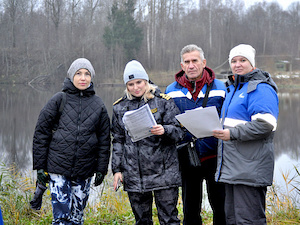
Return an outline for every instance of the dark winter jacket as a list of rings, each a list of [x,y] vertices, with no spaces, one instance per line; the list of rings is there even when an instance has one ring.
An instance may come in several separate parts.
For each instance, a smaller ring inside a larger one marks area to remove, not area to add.
[[[112,128],[113,141],[112,162],[112,169],[113,173],[122,172],[124,181],[124,190],[131,192],[143,192],[180,186],[181,184],[177,153],[175,143],[183,138],[183,131],[175,117],[180,112],[172,99],[168,96],[163,94],[155,93],[155,97],[147,102],[157,123],[163,125],[166,133],[160,136],[155,135],[136,142],[132,142],[131,138],[125,130],[124,124],[122,120],[124,113],[128,111],[137,109],[146,104],[144,100],[139,98],[131,100],[125,97],[121,99],[113,105]]]
[[[202,105],[208,85],[206,83],[201,90],[200,90],[196,100],[193,99],[191,93],[188,89],[187,79],[184,79],[185,74],[183,70],[179,71],[175,76],[176,81],[171,84],[167,87],[165,92],[173,98],[176,104],[183,114],[186,110],[196,109],[194,108],[202,107]],[[215,79],[215,74],[210,68],[206,67],[203,69],[209,74],[210,78],[209,80],[212,84],[212,86],[208,96],[206,107],[212,106],[216,106],[217,110],[220,116],[222,106],[225,96],[225,86],[223,82],[219,80]],[[213,137],[205,137],[207,138],[197,139],[195,146],[201,160],[202,161],[217,156],[217,139]],[[190,141],[192,136],[189,132],[187,132],[186,141]],[[208,121],[203,121],[204,124]]]
[[[47,172],[64,175],[71,178],[80,178],[84,179],[92,176],[96,172],[107,173],[110,151],[110,122],[105,105],[100,97],[96,96],[92,85],[85,90],[81,91],[75,87],[68,77],[64,82],[63,92],[66,92],[66,103],[59,119],[58,112],[63,93],[58,93],[51,98],[41,111],[36,126],[33,141],[33,169],[43,169]],[[52,135],[53,125],[58,122],[58,129]],[[56,121],[58,117],[60,122]]]
[[[252,186],[266,186],[271,185],[273,180],[274,160],[273,139],[277,124],[277,120],[279,111],[278,106],[277,86],[268,73],[258,69],[256,69],[249,73],[244,75],[236,75],[234,80],[231,76],[227,83],[228,85],[226,97],[222,110],[222,118],[224,122],[224,129],[230,129],[230,141],[219,141],[218,164],[218,168],[216,174],[216,180],[222,182],[232,184],[240,184]]]

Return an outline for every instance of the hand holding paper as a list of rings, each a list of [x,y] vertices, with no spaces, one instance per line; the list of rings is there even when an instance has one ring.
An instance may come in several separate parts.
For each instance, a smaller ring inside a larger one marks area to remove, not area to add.
[[[129,111],[124,114],[123,119],[122,119],[126,129],[128,132],[133,142],[134,142],[138,141],[142,139],[153,135],[150,131],[150,130],[153,126],[157,125],[152,113],[148,104],[145,105],[135,110]]]
[[[219,116],[215,106],[211,106],[211,107],[202,108],[198,108],[191,110],[186,111],[186,112],[179,115],[175,116],[178,121],[192,134],[197,138],[201,138],[206,137],[213,136],[213,130],[223,130],[222,126],[220,122]]]
[[[163,126],[160,124],[156,125],[151,128],[151,133],[155,135],[163,135],[165,131]]]

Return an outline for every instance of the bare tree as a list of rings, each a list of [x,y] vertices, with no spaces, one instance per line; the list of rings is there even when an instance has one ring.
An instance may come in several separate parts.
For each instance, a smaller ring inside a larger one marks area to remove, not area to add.
[[[293,2],[288,9],[289,13],[291,16],[291,22],[290,27],[291,25],[291,30],[292,36],[291,34],[292,40],[292,46],[294,46],[292,50],[293,55],[294,55],[299,58],[300,56],[300,2]]]
[[[155,65],[155,59],[153,60],[154,56],[156,41],[156,14],[157,16],[156,9],[156,4],[157,0],[149,0],[148,3],[148,10],[147,27],[147,51],[148,65],[149,67],[153,66],[154,63]]]
[[[47,5],[47,9],[48,9],[53,23],[55,28],[55,37],[56,43],[59,43],[59,34],[58,29],[62,19],[62,11],[63,5],[64,7],[63,1],[59,0],[45,0],[45,4]]]
[[[90,17],[90,23],[94,22],[93,21],[94,16],[95,12],[95,11],[100,4],[100,0],[88,0],[87,3],[88,10]]]
[[[126,0],[85,0],[1,0],[0,5],[0,74],[4,74],[6,78],[20,76],[25,80],[44,75],[53,74],[60,65],[67,65],[77,57],[88,57],[105,78],[111,78],[112,70],[117,76],[122,68],[126,57],[130,57],[133,50],[135,56],[141,60],[148,69],[159,71],[173,70],[179,70],[179,52],[184,45],[192,43],[199,45],[203,48],[210,67],[220,69],[224,65],[227,69],[229,64],[223,63],[227,60],[229,50],[235,45],[241,43],[248,43],[256,47],[258,55],[289,55],[289,59],[300,57],[300,2],[294,2],[287,10],[283,10],[277,2],[255,2],[251,7],[245,8],[244,0],[215,0],[199,0],[194,2],[181,0],[133,0],[135,10],[132,15],[137,27],[142,28],[143,32],[141,48],[135,49],[135,45],[127,45],[127,51],[121,46],[107,50],[103,38],[106,26],[111,24],[107,15],[111,11],[113,2],[118,2],[122,8]],[[125,33],[127,25],[123,25],[113,32],[125,31],[118,41],[123,44],[129,39],[138,38],[133,32]],[[115,60],[111,60],[111,55],[115,55]]]
[[[5,10],[8,12],[10,20],[10,24],[11,38],[11,43],[13,48],[17,47],[16,46],[16,26],[17,14],[18,6],[20,1],[16,0],[5,0],[4,3]]]
[[[79,3],[80,5],[81,0],[72,0],[69,4],[69,8],[71,13],[70,18],[70,34],[69,39],[70,49],[73,49],[74,30],[76,16],[78,15],[77,11],[80,11],[76,9],[79,8]]]

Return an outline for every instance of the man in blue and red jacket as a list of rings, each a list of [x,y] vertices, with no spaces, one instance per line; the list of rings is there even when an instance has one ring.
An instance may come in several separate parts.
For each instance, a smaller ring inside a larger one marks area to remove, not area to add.
[[[202,224],[201,211],[202,198],[203,194],[202,185],[204,178],[206,181],[208,198],[214,215],[214,224],[218,225],[225,224],[224,201],[224,184],[216,183],[214,179],[214,175],[216,170],[217,160],[217,140],[214,136],[195,140],[194,144],[199,158],[201,162],[201,166],[195,167],[190,164],[188,154],[187,147],[178,150],[182,179],[182,193],[184,217],[184,225],[198,225]],[[175,75],[175,81],[166,88],[166,94],[171,95],[182,114],[186,111],[200,107],[216,106],[217,110],[220,116],[221,109],[225,95],[225,86],[222,81],[215,79],[215,74],[212,69],[206,66],[206,60],[202,49],[195,45],[186,45],[181,52],[181,66],[182,70]],[[187,130],[185,141],[190,142],[193,137]],[[204,124],[210,121],[203,121]]]

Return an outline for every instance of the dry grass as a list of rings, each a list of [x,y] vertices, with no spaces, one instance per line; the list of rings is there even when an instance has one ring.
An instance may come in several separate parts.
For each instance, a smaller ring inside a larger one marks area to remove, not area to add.
[[[38,225],[51,224],[52,218],[50,195],[50,191],[48,190],[44,193],[42,209],[38,211],[31,210],[29,206],[29,202],[33,196],[35,187],[32,174],[25,176],[17,172],[14,167],[6,168],[3,164],[0,168],[0,203],[5,224],[14,225],[14,224],[23,225],[29,225],[33,224]],[[99,187],[93,187],[91,191],[91,197],[85,211],[85,224],[134,224],[135,220],[131,209],[127,194],[121,187],[117,193],[113,190],[111,182],[112,176],[110,173],[105,179],[103,184]],[[276,184],[270,187],[267,194],[267,216],[268,224],[272,224],[276,225],[283,224],[300,224],[300,212],[296,205],[300,206],[299,201],[300,193],[299,189],[300,183],[300,177],[299,170],[295,167],[296,174],[291,177],[291,171],[282,174],[286,185],[286,191],[284,192],[277,187]],[[204,225],[212,224],[212,214],[209,209],[204,208],[202,214]],[[178,205],[179,217],[182,221],[183,217],[182,206],[182,201],[179,197]],[[157,211],[154,204],[153,211],[153,216],[154,224],[158,225]]]
[[[300,175],[298,170],[296,166],[294,166],[296,173],[295,175],[291,175],[292,171],[287,171],[285,172],[281,171],[282,178],[284,179],[285,185],[284,190],[273,184],[268,190],[267,199],[267,218],[269,224],[300,224],[300,209],[299,211],[300,203],[299,199],[300,197],[300,193],[299,189],[300,181]]]

